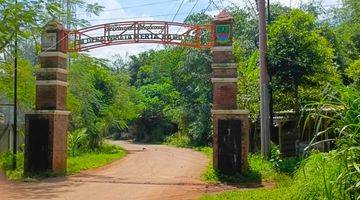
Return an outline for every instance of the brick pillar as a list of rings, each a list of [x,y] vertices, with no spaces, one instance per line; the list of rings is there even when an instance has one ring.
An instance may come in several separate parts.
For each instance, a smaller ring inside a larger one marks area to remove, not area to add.
[[[30,175],[42,172],[62,173],[66,171],[67,163],[67,125],[69,112],[66,109],[67,85],[67,33],[63,26],[58,21],[52,21],[45,26],[41,41],[42,51],[39,56],[40,64],[41,67],[36,75],[36,105],[35,109],[32,113],[26,114],[25,119],[26,124],[25,147],[25,159],[24,168],[25,174]]]
[[[214,21],[215,43],[212,49],[213,57],[213,61],[212,68],[213,72],[212,81],[213,92],[212,99],[213,104],[212,111],[213,139],[213,165],[215,169],[223,173],[230,174],[240,172],[245,173],[248,167],[247,158],[249,147],[249,127],[248,110],[238,110],[236,101],[237,97],[237,64],[234,59],[232,45],[232,31],[233,19],[228,12],[223,11],[218,15],[216,16]]]

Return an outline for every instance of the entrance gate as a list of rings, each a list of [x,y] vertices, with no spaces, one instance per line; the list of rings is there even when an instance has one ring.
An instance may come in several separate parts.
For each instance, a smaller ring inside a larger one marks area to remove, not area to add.
[[[69,113],[66,109],[67,83],[67,52],[79,52],[101,47],[124,44],[139,43],[153,43],[175,45],[197,48],[211,48],[213,56],[213,75],[211,79],[213,90],[212,124],[213,128],[213,162],[214,168],[224,173],[246,172],[247,168],[247,162],[249,130],[248,110],[237,110],[236,98],[237,90],[237,65],[233,57],[232,40],[232,32],[233,18],[225,10],[214,18],[213,24],[202,26],[171,22],[151,21],[137,21],[103,24],[68,32],[58,21],[51,21],[45,28],[42,38],[42,51],[39,57],[41,68],[37,73],[36,90],[36,107],[34,111],[26,116],[25,165],[24,173],[28,175],[45,171],[60,173],[66,171],[67,149],[67,125]]]

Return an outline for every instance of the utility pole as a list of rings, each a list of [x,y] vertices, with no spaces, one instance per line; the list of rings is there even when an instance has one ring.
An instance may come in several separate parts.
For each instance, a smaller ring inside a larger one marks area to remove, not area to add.
[[[261,128],[261,152],[264,158],[268,159],[270,154],[270,127],[269,96],[268,88],[269,86],[268,79],[268,75],[266,61],[266,23],[265,0],[258,0],[259,12],[259,43],[260,65],[260,108],[261,112],[260,114],[261,120],[260,118]]]
[[[269,106],[270,112],[270,139],[271,141],[271,136],[274,136],[276,134],[274,130],[274,123],[273,116],[274,118],[273,99],[273,90],[272,79],[272,75],[270,71],[269,72],[269,100],[270,108]],[[270,0],[267,0],[267,15],[268,13],[267,20],[268,25],[272,24],[271,23],[271,19],[270,4]]]
[[[14,61],[14,97],[13,101],[14,101],[13,126],[13,154],[12,165],[13,169],[16,169],[16,165],[17,147],[17,74],[18,64],[17,60],[18,54],[18,24],[16,24],[15,31],[15,47],[14,52],[15,56]],[[15,2],[15,4],[17,4],[17,0]]]
[[[268,20],[268,24],[272,23],[271,22],[271,18],[270,7],[270,0],[267,0],[267,11],[268,17],[267,15]]]

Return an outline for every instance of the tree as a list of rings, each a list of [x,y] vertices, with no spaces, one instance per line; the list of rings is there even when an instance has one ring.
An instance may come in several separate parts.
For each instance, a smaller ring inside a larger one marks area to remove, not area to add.
[[[240,109],[248,109],[250,112],[250,120],[254,122],[258,119],[260,112],[260,107],[259,102],[260,98],[259,93],[260,90],[259,85],[259,74],[260,72],[257,61],[258,61],[259,55],[258,50],[246,61],[242,62],[240,61],[238,65],[238,81],[237,104]]]
[[[20,57],[18,64],[18,98],[20,107],[24,109],[29,109],[34,107],[35,99],[35,77],[33,76],[36,67],[32,67],[30,63],[26,60]],[[10,100],[12,100],[14,94],[13,79],[14,71],[13,62],[14,61],[10,60],[5,62],[0,62],[0,93]]]
[[[47,22],[53,18],[58,18],[64,23],[70,23],[74,25],[87,25],[89,21],[72,17],[65,17],[67,13],[66,9],[62,7],[62,1],[58,0],[50,0],[42,1],[44,0],[30,1],[20,1],[16,4],[14,0],[0,0],[0,52],[14,40],[14,37],[16,32],[21,39],[32,39],[37,42],[43,27]],[[102,10],[103,7],[96,4],[89,4],[82,0],[69,0],[68,3],[74,6],[83,7],[88,14],[99,14]]]
[[[268,56],[270,72],[273,77],[273,84],[276,93],[275,96],[277,102],[283,105],[279,107],[289,109],[294,108],[298,110],[300,106],[300,98],[305,97],[305,99],[314,97],[309,93],[314,86],[318,88],[322,85],[325,85],[330,82],[334,83],[338,83],[338,76],[333,63],[334,52],[329,43],[324,37],[319,34],[319,30],[316,26],[316,21],[313,15],[297,9],[288,14],[280,16],[269,28]],[[292,98],[286,98],[288,94],[290,94]],[[299,96],[300,90],[303,96]]]
[[[82,54],[78,55],[75,54],[69,73],[68,108],[71,112],[69,119],[71,126],[71,130],[86,128],[86,134],[88,138],[88,147],[92,149],[99,147],[104,137],[112,133],[126,129],[129,121],[135,119],[140,114],[141,106],[137,102],[138,97],[134,87],[129,86],[130,77],[122,72],[118,72],[109,68],[106,61],[93,58]]]

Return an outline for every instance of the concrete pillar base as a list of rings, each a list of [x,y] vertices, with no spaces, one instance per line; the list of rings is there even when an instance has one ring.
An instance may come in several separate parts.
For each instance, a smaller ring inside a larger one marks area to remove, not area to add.
[[[247,158],[249,150],[249,127],[248,110],[212,110],[213,139],[213,168],[225,174],[244,173],[248,170],[248,163]]]
[[[57,112],[53,110],[49,111],[42,111],[25,115],[26,128],[25,151],[25,155],[24,170],[26,175],[31,175],[44,172],[57,173],[62,173],[66,172],[67,162],[67,128],[68,112],[62,111]]]

